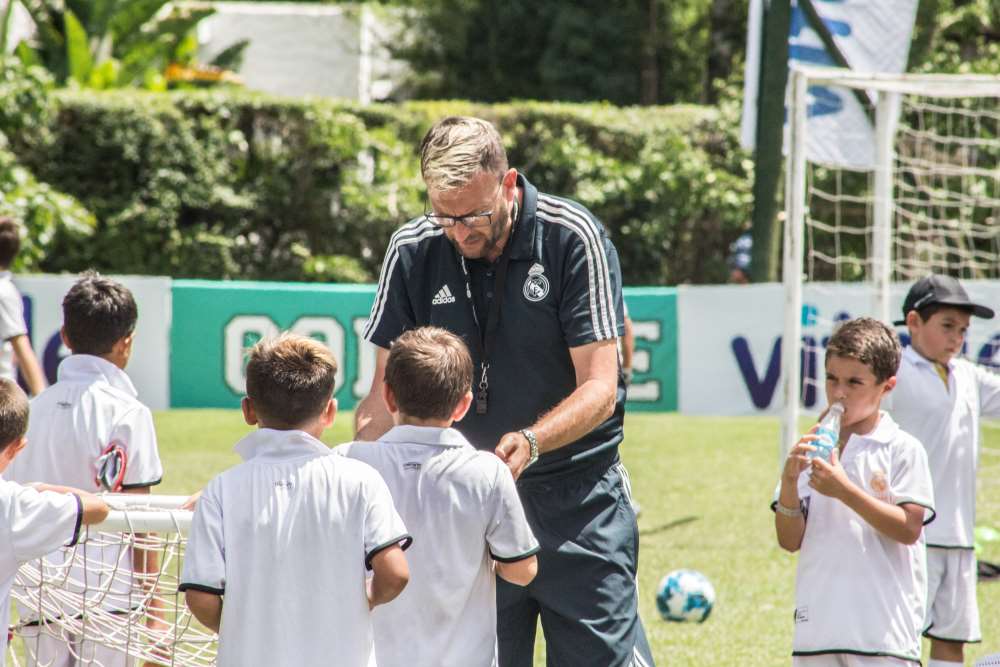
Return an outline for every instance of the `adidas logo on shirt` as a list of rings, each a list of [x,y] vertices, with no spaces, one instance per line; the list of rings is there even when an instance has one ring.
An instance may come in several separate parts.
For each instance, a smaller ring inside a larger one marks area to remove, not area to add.
[[[447,284],[442,286],[432,300],[432,305],[440,305],[453,303],[457,300],[452,294]]]

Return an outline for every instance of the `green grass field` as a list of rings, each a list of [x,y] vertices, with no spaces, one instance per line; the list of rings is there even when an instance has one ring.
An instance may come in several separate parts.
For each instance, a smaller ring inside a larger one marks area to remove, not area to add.
[[[634,494],[642,507],[640,569],[642,613],[655,656],[661,666],[770,666],[790,663],[795,556],[781,551],[775,542],[772,515],[768,507],[777,478],[777,419],[765,418],[708,418],[638,413],[627,416],[623,457],[631,473]],[[230,448],[248,429],[236,411],[208,410],[176,410],[155,414],[166,475],[158,493],[187,493],[197,490],[216,473],[239,461]],[[653,599],[659,579],[668,571],[681,566],[702,571],[713,581],[717,594],[716,606],[708,621],[700,625],[674,624],[659,620]],[[987,424],[981,465],[979,497],[980,524],[1000,526],[1000,427]],[[978,657],[1000,651],[1000,582],[980,583],[979,600],[984,641],[967,650],[967,665]],[[342,414],[324,439],[332,444],[350,439],[351,414]],[[980,557],[1000,563],[1000,543],[992,543]],[[539,643],[535,665],[544,665],[544,647]]]

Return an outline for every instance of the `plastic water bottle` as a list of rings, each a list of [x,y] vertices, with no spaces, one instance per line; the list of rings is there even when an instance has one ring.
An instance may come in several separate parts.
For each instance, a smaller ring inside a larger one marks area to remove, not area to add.
[[[817,448],[809,453],[809,458],[820,457],[827,461],[831,461],[831,452],[838,444],[841,421],[844,411],[844,406],[839,402],[831,405],[825,416],[820,422],[815,434],[819,438],[810,443]]]

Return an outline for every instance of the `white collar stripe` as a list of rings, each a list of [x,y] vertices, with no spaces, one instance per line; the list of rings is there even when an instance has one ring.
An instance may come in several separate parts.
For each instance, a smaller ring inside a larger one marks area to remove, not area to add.
[[[592,319],[599,340],[616,337],[616,318],[608,265],[604,247],[594,221],[572,207],[552,200],[540,194],[538,201],[538,210],[543,220],[566,226],[578,234],[584,242],[589,271]],[[600,326],[598,322],[598,308],[600,313]]]

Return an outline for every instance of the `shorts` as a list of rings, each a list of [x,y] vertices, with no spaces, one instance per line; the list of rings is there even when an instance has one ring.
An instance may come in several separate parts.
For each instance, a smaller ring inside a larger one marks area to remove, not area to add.
[[[587,468],[518,481],[518,490],[530,525],[540,544],[537,577],[525,588],[497,580],[499,667],[532,667],[536,629],[540,617],[546,643],[547,664],[552,667],[653,667],[654,663],[639,615],[636,579],[638,555],[638,531],[624,468],[615,458],[593,463]]]
[[[874,656],[841,653],[804,656],[793,656],[792,667],[913,667],[921,663],[906,660],[901,658],[885,656]]]
[[[975,554],[972,549],[956,549],[927,547],[928,601],[924,635],[930,638],[956,642],[975,643],[981,641],[980,621],[976,595],[977,569]]]

